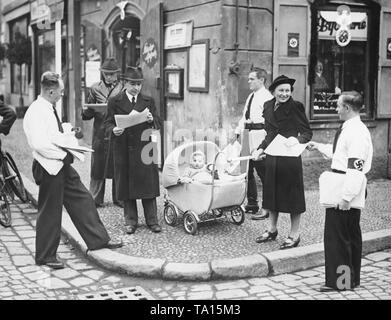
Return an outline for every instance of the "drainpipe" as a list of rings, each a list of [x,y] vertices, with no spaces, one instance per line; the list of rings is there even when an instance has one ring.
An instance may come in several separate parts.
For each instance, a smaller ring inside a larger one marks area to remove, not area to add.
[[[239,25],[238,27],[239,19],[239,0],[235,0],[235,42],[234,44],[235,52],[233,61],[231,61],[229,68],[230,73],[233,74],[239,75],[240,64],[239,64],[237,60],[238,56],[239,43],[238,42],[238,33]]]

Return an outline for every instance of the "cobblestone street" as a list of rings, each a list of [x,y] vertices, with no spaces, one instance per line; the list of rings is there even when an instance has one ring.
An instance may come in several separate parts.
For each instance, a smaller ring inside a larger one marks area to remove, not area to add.
[[[0,228],[0,299],[25,300],[39,299],[48,300],[109,299],[207,300],[242,299],[265,300],[359,300],[391,300],[391,249],[367,255],[362,259],[362,285],[354,291],[321,293],[316,290],[324,281],[324,266],[304,271],[265,278],[255,278],[230,281],[196,282],[179,282],[136,278],[120,274],[114,274],[96,266],[85,258],[64,239],[61,242],[58,252],[59,257],[65,261],[67,267],[62,270],[53,271],[45,267],[35,266],[33,256],[34,252],[36,209],[27,204],[16,203],[12,205],[13,224],[11,228]]]

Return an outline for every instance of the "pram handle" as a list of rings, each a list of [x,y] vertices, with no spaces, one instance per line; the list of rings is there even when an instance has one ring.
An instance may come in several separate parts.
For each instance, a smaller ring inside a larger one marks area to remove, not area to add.
[[[250,156],[245,156],[233,158],[229,158],[228,157],[227,162],[239,161],[250,160],[254,160],[254,158],[251,154]]]

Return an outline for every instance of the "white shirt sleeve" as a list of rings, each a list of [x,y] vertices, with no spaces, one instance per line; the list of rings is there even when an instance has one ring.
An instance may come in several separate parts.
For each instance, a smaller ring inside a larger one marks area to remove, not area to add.
[[[45,120],[41,113],[37,112],[31,112],[26,115],[24,121],[24,130],[31,148],[45,158],[50,159],[54,159],[61,160],[65,158],[67,153],[52,143],[56,136],[52,137],[49,136],[48,125]],[[58,133],[60,136],[61,134],[59,131]]]
[[[354,165],[348,165],[345,182],[343,189],[342,198],[345,200],[350,202],[355,196],[359,194],[362,184],[365,179],[365,175],[363,171],[363,163],[368,157],[369,146],[366,139],[358,131],[350,135],[347,145],[347,149],[348,163],[351,158],[350,162],[354,162]],[[360,160],[364,161],[360,163]],[[352,159],[357,159],[355,161]]]

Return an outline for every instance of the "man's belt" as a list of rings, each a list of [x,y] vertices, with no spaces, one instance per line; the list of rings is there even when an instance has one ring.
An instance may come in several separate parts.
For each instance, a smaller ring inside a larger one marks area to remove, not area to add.
[[[265,125],[261,123],[246,123],[245,125],[245,129],[247,129],[251,131],[252,130],[263,130],[265,127]]]
[[[334,169],[332,169],[332,172],[342,174],[346,174],[346,172],[340,170]]]

